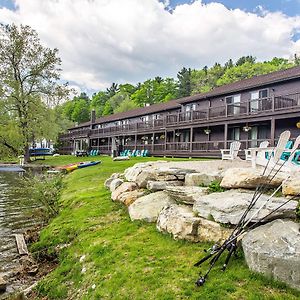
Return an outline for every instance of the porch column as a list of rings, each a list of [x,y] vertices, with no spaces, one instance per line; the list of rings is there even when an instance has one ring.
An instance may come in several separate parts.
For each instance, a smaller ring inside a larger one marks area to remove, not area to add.
[[[108,153],[110,154],[111,153],[110,148],[110,139],[112,138],[108,137]]]
[[[164,153],[165,151],[164,155],[166,155],[166,152],[167,148],[166,150],[167,146],[166,148],[167,138],[167,131],[165,130],[164,136],[165,134],[164,143]]]
[[[271,141],[271,146],[274,146],[275,144],[275,118],[272,118],[271,121],[271,131],[270,135]]]
[[[135,150],[137,150],[137,134],[135,134],[134,147]]]
[[[155,133],[153,133],[152,136],[152,146],[151,144],[152,153],[154,151],[154,147],[155,137]]]
[[[194,151],[193,150],[193,127],[191,127],[190,130],[190,152]]]
[[[227,149],[227,145],[228,135],[228,125],[227,122],[224,126],[224,149]]]

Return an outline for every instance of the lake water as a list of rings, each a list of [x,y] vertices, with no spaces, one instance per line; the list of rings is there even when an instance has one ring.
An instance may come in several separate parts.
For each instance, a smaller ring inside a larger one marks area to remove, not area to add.
[[[29,200],[24,198],[21,191],[19,189],[22,173],[14,172],[0,172],[0,275],[6,275],[18,267],[18,254],[15,241],[14,234],[19,233],[24,233],[25,230],[36,224],[36,220],[29,211],[31,207],[37,207]],[[20,286],[17,282],[8,286],[8,293],[20,288]],[[5,295],[0,295],[0,299],[5,298]]]

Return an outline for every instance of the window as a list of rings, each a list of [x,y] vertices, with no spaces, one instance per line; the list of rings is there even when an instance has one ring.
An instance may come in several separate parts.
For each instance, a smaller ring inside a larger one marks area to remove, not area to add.
[[[235,95],[233,95],[226,97],[225,96],[225,101],[228,106],[228,115],[235,115],[240,114],[240,109],[241,95],[239,94]]]
[[[261,99],[267,98],[268,96],[268,89],[261,89],[263,90],[259,90],[251,92],[251,96],[250,101],[251,99],[250,106],[250,110],[251,112],[255,112],[263,109],[263,104]]]
[[[240,128],[236,127],[235,128],[231,128],[230,133],[230,139],[233,140],[240,140]]]
[[[142,119],[141,120],[144,122],[148,122],[149,120],[149,116],[144,116],[140,118]]]

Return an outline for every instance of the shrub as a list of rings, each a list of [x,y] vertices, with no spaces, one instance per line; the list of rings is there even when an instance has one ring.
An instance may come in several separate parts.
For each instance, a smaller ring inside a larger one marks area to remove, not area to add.
[[[58,175],[54,176],[43,175],[38,175],[24,177],[21,181],[21,185],[22,193],[28,200],[37,204],[38,208],[37,210],[43,222],[48,222],[59,213],[59,200],[62,187],[63,183],[62,180],[62,176]]]
[[[215,180],[213,181],[212,181],[208,187],[208,192],[211,193],[220,192],[224,192],[225,190],[224,188],[220,186],[221,181]]]

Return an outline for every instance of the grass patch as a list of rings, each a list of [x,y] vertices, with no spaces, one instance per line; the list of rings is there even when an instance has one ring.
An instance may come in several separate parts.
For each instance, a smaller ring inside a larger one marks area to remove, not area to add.
[[[60,201],[60,214],[41,232],[40,241],[31,247],[31,251],[47,251],[51,254],[58,245],[71,244],[60,251],[58,268],[46,276],[38,286],[39,299],[108,299],[224,299],[299,299],[300,293],[288,288],[284,285],[265,278],[249,271],[242,257],[233,260],[225,273],[221,273],[218,269],[213,270],[205,286],[200,288],[195,287],[194,282],[198,276],[198,269],[192,265],[204,255],[203,250],[211,246],[205,243],[195,244],[183,241],[175,241],[168,235],[164,235],[156,231],[155,225],[142,222],[131,222],[125,207],[110,200],[110,194],[103,186],[105,180],[114,172],[122,172],[137,162],[156,160],[155,158],[134,158],[129,161],[112,162],[110,157],[101,157],[102,164],[88,168],[77,170],[65,177],[63,190]],[[90,160],[90,158],[78,158],[66,156],[45,159],[44,163],[52,165],[61,165],[77,161]],[[79,260],[84,255],[85,259]]]
[[[212,193],[223,192],[226,190],[220,185],[221,181],[217,180],[215,180],[211,182],[208,186],[208,193]]]

